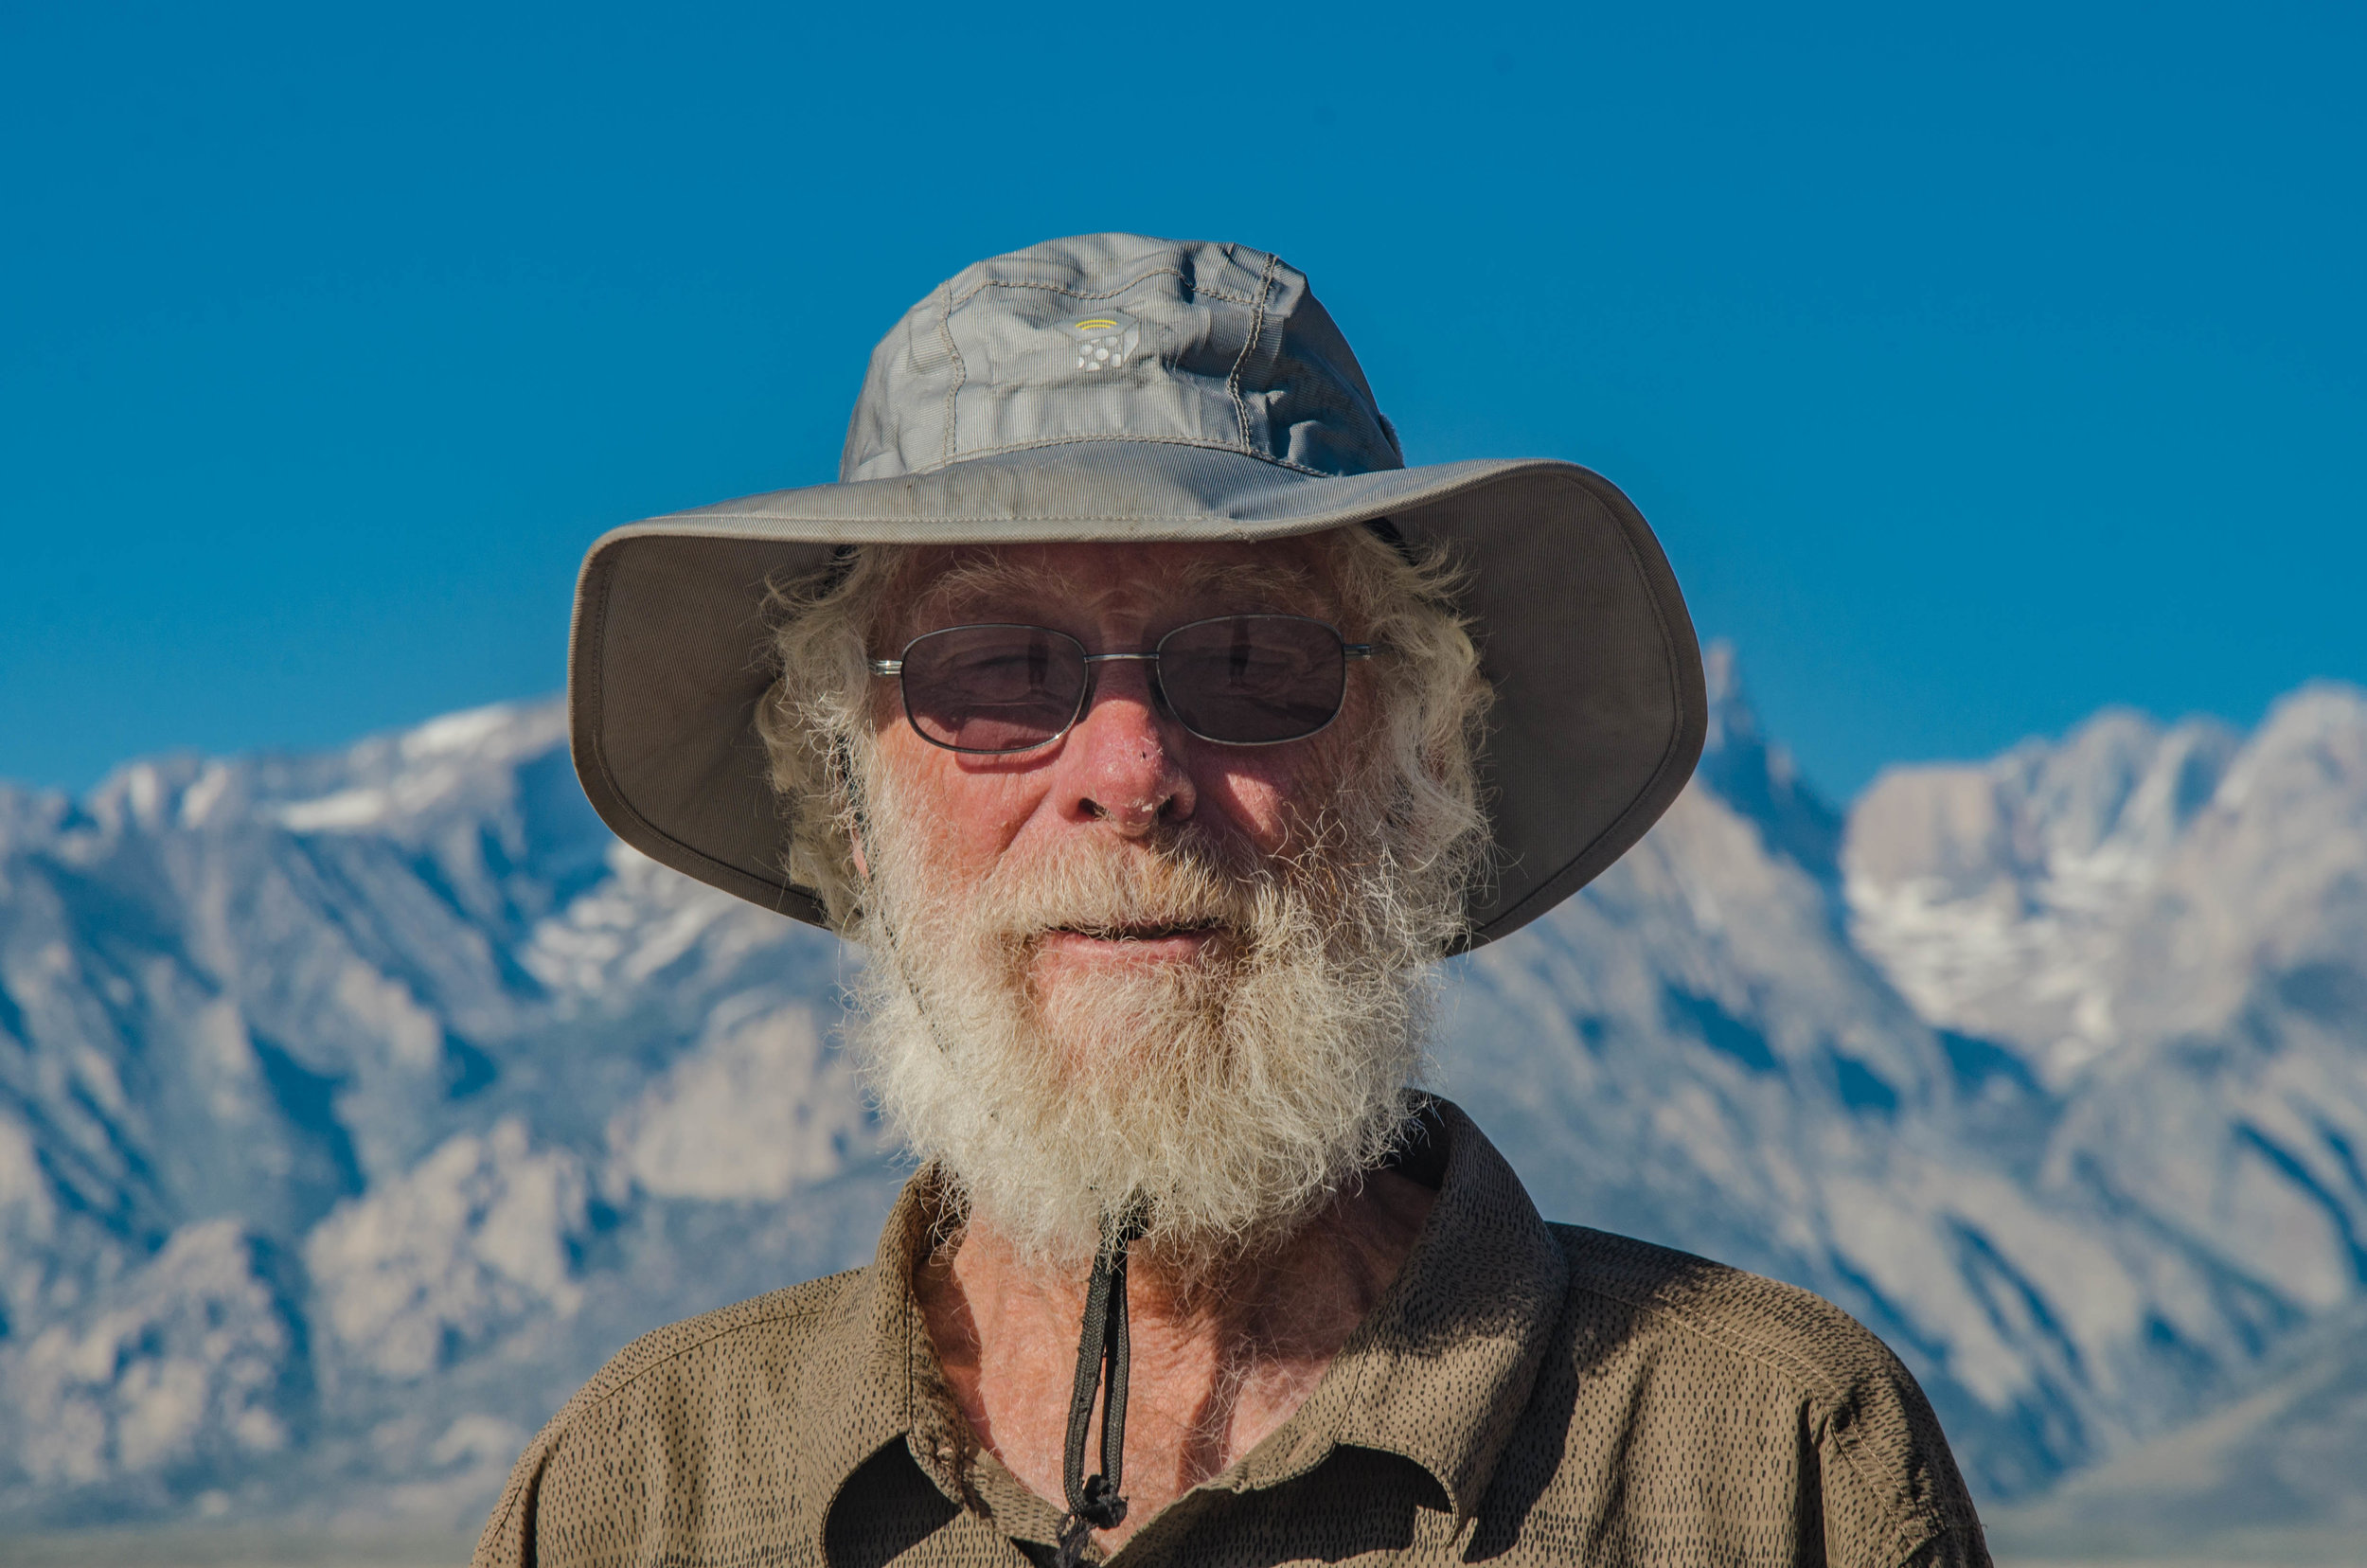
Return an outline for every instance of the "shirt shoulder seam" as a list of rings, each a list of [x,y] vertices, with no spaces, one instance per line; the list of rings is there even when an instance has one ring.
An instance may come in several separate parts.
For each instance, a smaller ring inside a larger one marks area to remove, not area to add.
[[[604,1404],[629,1390],[645,1377],[695,1351],[743,1331],[790,1319],[818,1317],[839,1294],[835,1289],[826,1293],[820,1287],[842,1287],[865,1272],[857,1268],[774,1292],[782,1298],[776,1307],[757,1314],[714,1325],[711,1330],[659,1353],[650,1352],[647,1359],[623,1371],[616,1365],[634,1354],[635,1345],[628,1345],[569,1402],[578,1415]],[[721,1308],[713,1316],[725,1319],[739,1308]],[[561,1415],[572,1424],[573,1417],[563,1410]]]
[[[1817,1403],[1821,1433],[1830,1436],[1849,1468],[1854,1484],[1868,1493],[1888,1493],[1897,1500],[1900,1523],[1894,1532],[1894,1541],[1911,1541],[1909,1551],[1961,1525],[1912,1495],[1902,1496],[1896,1488],[1878,1487],[1868,1474],[1854,1429],[1834,1430],[1830,1417],[1846,1403],[1844,1393],[1809,1362],[1780,1347],[1707,1323],[1685,1306],[1647,1290],[1639,1297],[1584,1278],[1574,1268],[1569,1287],[1636,1310],[1667,1318],[1699,1338],[1762,1365],[1793,1382],[1805,1396]],[[1723,1274],[1742,1274],[1729,1265],[1710,1264]],[[1566,1239],[1575,1227],[1557,1227]],[[1913,1535],[1912,1527],[1918,1523],[1925,1528],[1920,1536]]]

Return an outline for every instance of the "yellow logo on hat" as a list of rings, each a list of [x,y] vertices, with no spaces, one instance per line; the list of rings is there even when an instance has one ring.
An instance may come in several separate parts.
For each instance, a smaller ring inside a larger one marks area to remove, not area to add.
[[[1091,373],[1122,368],[1140,347],[1141,324],[1126,312],[1112,312],[1102,314],[1072,319],[1059,324],[1070,339],[1075,354],[1074,368]]]

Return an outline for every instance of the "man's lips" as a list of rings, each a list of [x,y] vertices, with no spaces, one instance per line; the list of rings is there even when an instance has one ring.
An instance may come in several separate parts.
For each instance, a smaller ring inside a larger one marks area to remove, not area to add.
[[[1194,956],[1223,934],[1223,928],[1216,923],[1148,925],[1130,927],[1055,928],[1043,934],[1039,946],[1045,953],[1072,955],[1149,959]]]

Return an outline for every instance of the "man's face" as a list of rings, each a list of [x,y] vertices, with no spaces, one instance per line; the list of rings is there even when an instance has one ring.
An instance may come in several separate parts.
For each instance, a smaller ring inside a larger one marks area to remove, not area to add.
[[[875,715],[881,768],[895,779],[900,819],[924,837],[929,868],[947,887],[983,889],[993,875],[1087,857],[1148,857],[1187,826],[1229,861],[1251,865],[1289,855],[1337,794],[1347,760],[1370,722],[1370,690],[1352,666],[1341,718],[1313,738],[1273,745],[1230,746],[1197,739],[1153,700],[1148,665],[1120,660],[1097,665],[1090,705],[1065,738],[1010,757],[961,754],[928,743],[904,720],[894,682],[878,683]],[[1222,615],[1277,611],[1337,622],[1340,610],[1326,588],[1324,548],[1299,540],[1271,543],[1030,544],[917,562],[906,609],[877,653],[895,650],[917,634],[963,623],[1007,622],[1044,626],[1076,637],[1091,653],[1147,650],[1174,627]],[[1050,1005],[1069,979],[1150,966],[1203,963],[1221,956],[1228,934],[1212,924],[1175,929],[1145,920],[1125,931],[1053,929],[1037,936],[1028,968],[1032,989]]]
[[[927,742],[905,721],[897,681],[874,683],[865,935],[872,948],[858,1035],[883,1107],[916,1149],[941,1160],[1005,1238],[1046,1258],[1088,1256],[1113,1205],[1148,1204],[1148,1245],[1184,1271],[1279,1237],[1385,1149],[1402,1118],[1401,1093],[1417,1069],[1427,969],[1443,910],[1460,910],[1460,882],[1419,871],[1438,859],[1391,836],[1397,776],[1365,764],[1384,723],[1378,676],[1367,661],[1351,664],[1339,718],[1306,739],[1259,747],[1201,741],[1158,706],[1143,663],[1101,663],[1087,710],[1059,740],[1006,757],[956,753]],[[1290,613],[1331,621],[1353,642],[1329,579],[1342,541],[1272,544],[1038,545],[920,558],[907,570],[900,615],[872,644],[884,656],[921,633],[981,621],[1041,625],[1071,635],[1093,653],[1145,651],[1180,625],[1236,613]]]

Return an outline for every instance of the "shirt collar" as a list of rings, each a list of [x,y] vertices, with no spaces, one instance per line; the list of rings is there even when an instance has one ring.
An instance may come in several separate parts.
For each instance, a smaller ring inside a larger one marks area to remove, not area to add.
[[[1306,1474],[1344,1445],[1401,1455],[1434,1477],[1459,1522],[1472,1514],[1526,1403],[1556,1324],[1567,1281],[1567,1262],[1507,1162],[1458,1108],[1441,1098],[1424,1102],[1404,1165],[1437,1172],[1438,1197],[1399,1276],[1351,1335],[1305,1406],[1211,1485],[1237,1490],[1262,1489]],[[960,1499],[962,1460],[975,1446],[943,1381],[911,1283],[942,1213],[942,1182],[926,1167],[906,1185],[884,1228],[874,1263],[855,1277],[816,1356],[845,1370],[818,1379],[803,1474],[810,1478],[814,1544],[819,1551],[830,1504],[856,1470],[891,1441],[905,1440],[917,1463],[951,1496]]]
[[[949,1399],[932,1396],[941,1379],[912,1284],[915,1265],[927,1247],[934,1221],[939,1185],[926,1167],[906,1184],[884,1226],[872,1265],[856,1273],[830,1308],[831,1319],[812,1352],[803,1408],[809,1413],[795,1485],[813,1506],[807,1512],[816,1560],[826,1560],[824,1541],[830,1508],[853,1473],[884,1446],[903,1438],[917,1454],[934,1453],[947,1434],[941,1429],[948,1414],[958,1426],[961,1419]]]
[[[1243,1489],[1269,1487],[1308,1472],[1342,1445],[1395,1453],[1419,1466],[1436,1480],[1459,1522],[1475,1510],[1529,1398],[1559,1315],[1568,1277],[1567,1261],[1509,1165],[1457,1106],[1433,1098],[1425,1106],[1409,1163],[1443,1167],[1436,1203],[1399,1275],[1347,1341],[1305,1406],[1234,1468]]]

